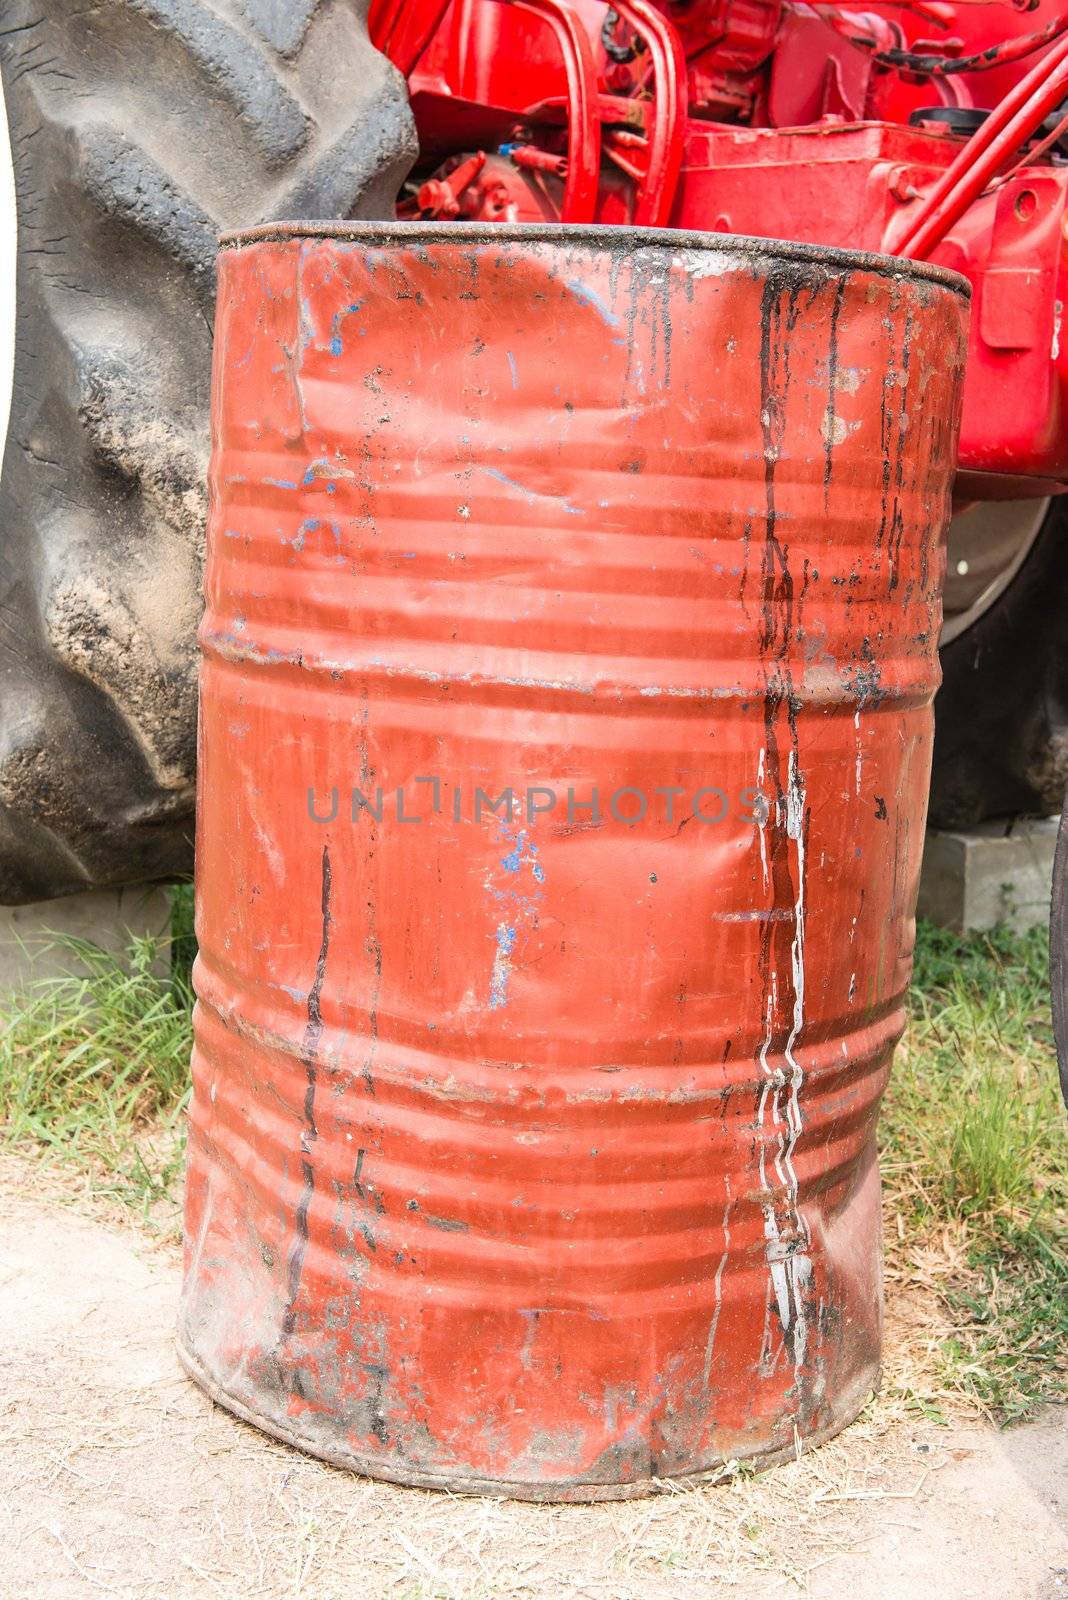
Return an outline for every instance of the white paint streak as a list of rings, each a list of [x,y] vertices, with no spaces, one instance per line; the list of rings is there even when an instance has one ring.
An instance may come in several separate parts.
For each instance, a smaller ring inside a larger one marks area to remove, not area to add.
[[[795,1374],[799,1374],[807,1355],[809,1331],[805,1306],[807,1288],[813,1274],[808,1249],[811,1240],[798,1203],[799,1186],[793,1159],[797,1141],[803,1127],[800,1099],[804,1075],[795,1052],[804,1024],[805,984],[805,789],[794,752],[790,752],[785,800],[787,837],[795,844],[797,871],[791,963],[793,1002],[790,1030],[784,1048],[785,1069],[773,1068],[768,1060],[777,1006],[777,974],[772,973],[759,1063],[765,1078],[758,1107],[758,1126],[761,1133],[759,1167],[768,1269],[782,1327],[791,1349]],[[770,1104],[772,1126],[780,1130],[774,1157],[776,1184],[785,1194],[785,1236],[767,1180],[766,1163],[767,1140],[765,1135]]]
[[[758,1109],[758,1124],[761,1134],[759,1145],[759,1173],[761,1190],[764,1196],[762,1206],[768,1267],[781,1325],[788,1332],[792,1321],[788,1283],[783,1261],[780,1230],[774,1202],[769,1188],[766,1170],[767,1140],[764,1136],[769,1099],[772,1106],[772,1121],[777,1126],[781,1126],[779,1098],[785,1080],[781,1070],[771,1068],[768,1058],[772,1037],[777,989],[774,973],[766,1005],[765,1035],[759,1054],[759,1061],[766,1080],[762,1088]]]
[[[749,267],[745,257],[727,250],[718,249],[714,251],[688,251],[676,257],[673,266],[681,267],[693,280],[719,277],[742,271],[748,271]]]
[[[724,1249],[714,1277],[714,1308],[709,1330],[705,1353],[703,1375],[704,1389],[708,1390],[715,1341],[722,1308],[722,1279],[730,1248],[730,1234],[729,1221],[732,1205],[729,1178],[726,1178],[727,1195],[722,1224],[724,1239]]]
[[[769,873],[765,832],[765,825],[762,821],[758,826],[758,831],[762,871],[763,887],[767,889],[769,882]],[[763,795],[764,789],[766,749],[762,747],[759,754],[757,774],[757,788]]]
[[[794,932],[791,950],[791,967],[794,995],[792,1026],[784,1049],[789,1073],[789,1094],[787,1108],[788,1137],[782,1154],[787,1175],[789,1203],[798,1234],[807,1247],[809,1240],[798,1206],[798,1182],[793,1163],[794,1150],[803,1125],[800,1107],[800,1093],[803,1083],[803,1072],[794,1052],[804,1024],[805,978],[804,955],[805,925],[805,788],[797,765],[796,752],[790,751],[788,764],[786,832],[795,843],[797,864],[797,891]],[[798,1249],[789,1257],[793,1273],[792,1287],[796,1322],[794,1344],[794,1368],[798,1369],[805,1359],[808,1333],[802,1291],[811,1275],[811,1261]]]

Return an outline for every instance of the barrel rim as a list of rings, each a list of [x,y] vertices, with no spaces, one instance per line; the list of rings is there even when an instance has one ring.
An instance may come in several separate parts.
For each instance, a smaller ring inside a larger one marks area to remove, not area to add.
[[[498,223],[447,221],[273,221],[220,234],[219,250],[231,251],[255,244],[310,239],[335,239],[372,244],[471,242],[585,243],[608,246],[620,239],[630,248],[653,247],[708,251],[830,266],[887,277],[916,279],[938,284],[970,300],[973,287],[962,274],[937,264],[884,254],[790,241],[685,229],[630,227],[591,223]]]

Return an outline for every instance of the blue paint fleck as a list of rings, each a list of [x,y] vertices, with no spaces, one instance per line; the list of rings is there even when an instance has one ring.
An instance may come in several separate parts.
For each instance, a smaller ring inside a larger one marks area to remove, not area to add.
[[[518,389],[518,375],[516,361],[513,352],[509,350],[506,353],[511,375],[512,385],[513,389]]]
[[[531,489],[513,479],[498,469],[483,466],[483,471],[498,481],[520,493],[532,504],[539,500],[549,500],[561,506],[565,514],[584,515],[583,508],[573,505],[563,496]]]
[[[516,490],[522,494],[529,500],[534,500],[535,492],[522,485],[498,469],[486,467],[482,469],[489,475],[503,484]]]
[[[298,488],[298,483],[293,480],[286,480],[269,477],[265,477],[262,482],[268,485],[286,489],[295,490]]]
[[[330,353],[336,357],[342,355],[344,347],[341,332],[341,325],[345,317],[358,313],[362,306],[362,301],[356,301],[336,313],[332,319],[329,345]]]
[[[498,818],[499,839],[512,847],[499,859],[500,867],[511,876],[505,887],[499,887],[490,881],[485,882],[491,901],[495,902],[503,919],[497,926],[496,938],[497,944],[490,984],[490,1009],[496,1009],[506,1004],[512,954],[516,944],[519,927],[537,927],[538,908],[542,897],[540,889],[534,889],[531,894],[523,894],[515,880],[525,862],[530,866],[536,883],[544,883],[544,874],[537,859],[537,846],[532,843],[527,829],[514,830]]]
[[[567,286],[581,303],[590,305],[602,318],[609,327],[619,327],[619,319],[593,290],[579,279],[568,279]]]
[[[502,923],[498,926],[496,935],[497,945],[490,987],[490,1009],[498,1009],[507,1004],[507,990],[511,967],[511,956],[515,945],[517,933],[514,926]]]
[[[310,485],[318,479],[321,480],[330,469],[331,463],[327,457],[320,457],[312,461],[306,470],[302,481],[305,486]],[[327,485],[329,491],[330,486]]]
[[[507,855],[501,858],[501,866],[509,873],[518,873],[525,857],[529,860],[534,878],[539,883],[544,881],[544,873],[538,861],[538,847],[529,841],[527,830],[521,830],[516,837],[514,847]]]

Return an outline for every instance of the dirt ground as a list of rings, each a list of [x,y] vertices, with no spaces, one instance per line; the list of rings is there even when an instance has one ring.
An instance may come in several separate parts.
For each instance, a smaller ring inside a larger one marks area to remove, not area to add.
[[[179,1277],[174,1251],[152,1246],[139,1231],[35,1191],[30,1171],[5,1167],[0,1179],[0,1596],[46,1600],[102,1594],[139,1600],[199,1600],[199,1596],[511,1600],[515,1597],[659,1600],[797,1593],[834,1600],[1068,1600],[1068,1407],[1007,1433],[974,1424],[946,1427],[917,1422],[879,1401],[839,1441],[772,1473],[640,1501],[593,1507],[544,1507],[458,1498],[376,1484],[328,1468],[274,1444],[213,1406],[180,1372],[171,1344]]]

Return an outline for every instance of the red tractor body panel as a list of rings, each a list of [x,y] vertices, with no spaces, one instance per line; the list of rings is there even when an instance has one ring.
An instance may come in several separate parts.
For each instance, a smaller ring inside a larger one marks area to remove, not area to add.
[[[973,498],[1036,494],[1068,481],[1068,432],[1063,425],[1068,359],[1061,333],[1065,289],[1065,209],[1068,174],[1045,122],[1024,139],[1010,137],[992,177],[933,244],[917,252],[906,236],[934,186],[966,148],[969,133],[1041,64],[1065,47],[1068,13],[1050,0],[1026,7],[917,0],[911,8],[789,4],[787,0],[620,1],[613,10],[592,0],[387,0],[370,13],[376,40],[407,74],[424,157],[414,197],[402,201],[400,214],[489,220],[552,220],[655,224],[923,256],[961,272],[973,283],[974,307],[961,448],[962,487]],[[915,70],[917,58],[968,59],[984,52],[995,62],[970,71]],[[1053,122],[1068,109],[1068,79],[1062,104],[1053,103]]]

